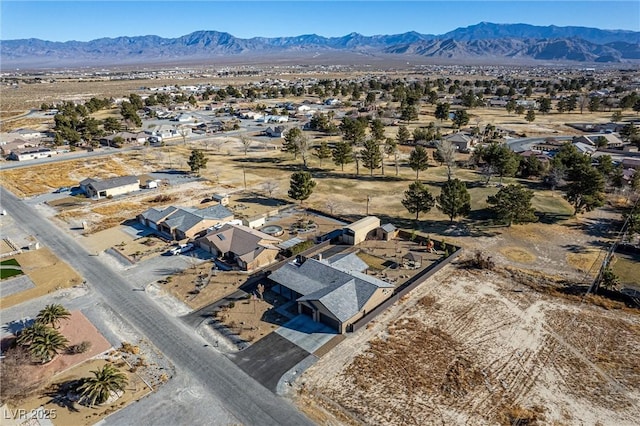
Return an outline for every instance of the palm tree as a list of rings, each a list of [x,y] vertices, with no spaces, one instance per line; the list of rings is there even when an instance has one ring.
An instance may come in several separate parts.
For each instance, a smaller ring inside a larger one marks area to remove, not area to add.
[[[20,331],[16,340],[16,343],[21,346],[30,346],[33,342],[36,336],[46,333],[45,329],[49,328],[44,324],[39,322],[35,322],[29,326],[24,328]]]
[[[48,324],[57,329],[56,325],[59,325],[61,319],[68,319],[70,316],[70,312],[60,304],[52,304],[44,307],[39,313],[36,318],[36,321],[43,324]]]
[[[104,403],[108,400],[111,393],[114,392],[123,391],[128,381],[126,374],[122,372],[110,364],[105,364],[102,369],[90,371],[94,374],[94,377],[84,378],[81,385],[77,389],[83,399],[89,403],[89,406],[99,405]]]
[[[45,326],[39,334],[35,335],[29,347],[29,351],[33,357],[44,363],[51,361],[57,354],[65,350],[69,342],[61,333],[54,329]]]

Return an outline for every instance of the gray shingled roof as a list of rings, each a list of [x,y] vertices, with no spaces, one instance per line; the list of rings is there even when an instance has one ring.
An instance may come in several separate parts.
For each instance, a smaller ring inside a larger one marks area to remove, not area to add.
[[[381,229],[386,232],[389,233],[396,231],[396,227],[392,224],[390,223],[388,223],[381,226]]]
[[[369,265],[359,257],[354,252],[345,254],[343,253],[335,255],[327,259],[327,262],[332,265],[346,271],[352,271],[363,272],[368,269]]]
[[[218,230],[212,231],[202,238],[206,239],[212,243],[221,253],[232,252],[246,262],[250,262],[265,249],[278,249],[275,245],[280,241],[279,239],[248,227],[239,225],[227,224]]]
[[[177,229],[185,233],[203,220],[207,219],[212,220],[222,220],[233,216],[233,212],[225,207],[220,205],[215,205],[202,209],[198,209],[187,207],[180,207],[170,206],[163,210],[158,210],[152,207],[141,214],[145,219],[155,223],[160,223],[163,219],[167,225],[172,229]]]
[[[302,295],[297,301],[320,301],[339,321],[345,321],[357,314],[364,306],[378,288],[393,288],[393,285],[357,271],[347,271],[335,265],[313,259],[307,259],[301,266],[290,262],[284,265],[269,276],[271,280]]]

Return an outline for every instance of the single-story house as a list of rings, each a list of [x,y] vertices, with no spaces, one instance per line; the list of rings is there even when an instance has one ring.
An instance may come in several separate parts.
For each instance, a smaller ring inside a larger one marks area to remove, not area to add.
[[[11,160],[21,161],[33,159],[45,158],[50,157],[57,154],[57,151],[49,148],[43,147],[27,147],[21,148],[12,149],[7,158]]]
[[[580,142],[594,146],[596,146],[599,138],[605,138],[606,142],[605,148],[617,148],[623,146],[623,141],[619,137],[614,134],[610,133],[605,133],[601,134],[597,134],[587,135],[580,136],[574,139],[574,143],[576,142]]]
[[[176,126],[163,124],[161,125],[157,125],[145,130],[145,133],[150,136],[154,136],[161,139],[175,138],[181,136],[180,131],[186,132],[186,136],[191,135],[191,130],[189,127],[185,127],[184,130],[180,130],[175,127]]]
[[[265,135],[269,137],[279,138],[283,138],[286,129],[282,126],[276,126],[274,127],[268,127],[265,131]]]
[[[543,152],[539,152],[530,150],[526,150],[519,153],[518,153],[521,157],[526,158],[531,157],[531,156],[535,157],[544,164],[549,164],[550,160],[551,162],[551,157]]]
[[[470,135],[460,132],[455,133],[450,135],[445,136],[443,139],[448,141],[454,145],[458,151],[463,152],[467,152],[471,150],[477,141],[475,138]]]
[[[28,141],[17,138],[19,139],[14,139],[9,142],[0,143],[0,149],[3,156],[8,156],[13,151],[17,149],[32,148],[39,145],[39,144],[32,141]]]
[[[242,270],[251,271],[265,266],[274,262],[280,250],[276,245],[282,241],[272,236],[245,226],[227,223],[218,230],[213,230],[195,241],[197,245],[216,256],[230,262],[235,262]]]
[[[9,133],[15,137],[25,139],[38,139],[44,137],[43,133],[37,130],[26,128],[20,128]]]
[[[580,153],[587,155],[591,155],[597,151],[597,149],[595,146],[581,142],[574,142],[573,144]]]
[[[111,197],[126,194],[140,189],[140,181],[138,177],[134,176],[122,176],[101,180],[97,180],[92,178],[88,178],[80,182],[80,187],[87,197],[99,199],[105,197]]]
[[[368,267],[354,252],[347,255],[339,255],[326,260],[307,259],[287,263],[269,275],[269,279],[278,285],[273,287],[274,291],[298,303],[298,312],[312,317],[314,321],[324,323],[342,334],[348,331],[350,325],[357,321],[392,295],[395,286],[364,273]]]
[[[373,216],[368,216],[364,218],[352,223],[344,228],[342,239],[343,243],[351,245],[356,245],[366,240],[368,236],[372,236],[375,232],[376,228],[380,227],[380,218]]]
[[[227,194],[214,194],[212,197],[213,200],[224,206],[226,206],[228,205],[230,200],[230,196]]]
[[[161,235],[174,240],[183,240],[189,238],[195,238],[217,225],[224,222],[227,222],[233,219],[233,212],[222,205],[219,204],[201,209],[170,206],[162,210],[151,208],[145,211],[137,216],[138,221],[145,226],[155,230]]]
[[[105,136],[99,140],[101,144],[110,146],[114,145],[114,139],[119,138],[125,143],[138,144],[144,144],[147,139],[147,135],[143,132],[136,133],[128,132],[119,132],[114,134]]]

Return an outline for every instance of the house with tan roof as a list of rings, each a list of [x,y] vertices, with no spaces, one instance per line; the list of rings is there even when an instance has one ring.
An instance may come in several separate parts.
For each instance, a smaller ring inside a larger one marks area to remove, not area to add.
[[[276,245],[282,241],[270,235],[242,225],[226,224],[219,229],[211,231],[202,237],[196,240],[196,244],[200,247],[227,262],[236,263],[242,270],[251,271],[268,265],[274,262],[280,250]]]

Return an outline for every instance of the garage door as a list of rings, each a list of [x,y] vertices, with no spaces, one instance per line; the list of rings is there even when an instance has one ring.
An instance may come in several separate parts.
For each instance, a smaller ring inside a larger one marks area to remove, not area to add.
[[[321,322],[329,326],[337,331],[340,331],[340,326],[338,321],[333,318],[326,315],[322,313],[320,313],[320,322]]]
[[[313,318],[313,309],[303,304],[299,305],[302,307],[302,313],[309,316]]]

